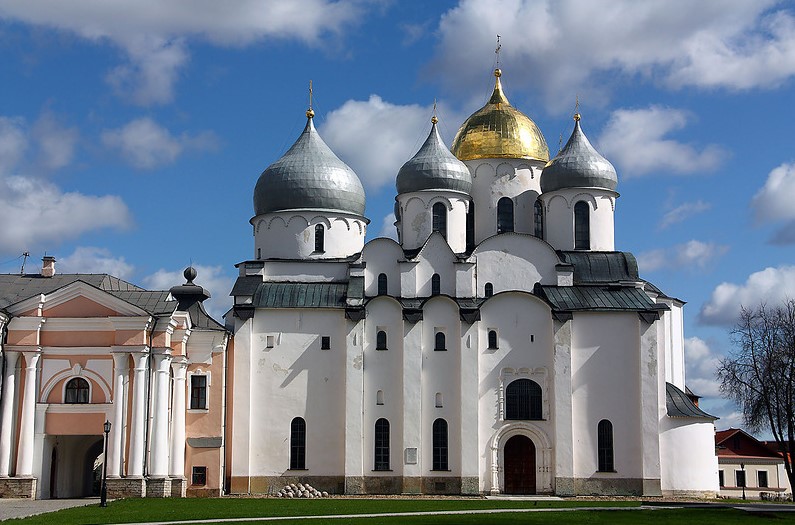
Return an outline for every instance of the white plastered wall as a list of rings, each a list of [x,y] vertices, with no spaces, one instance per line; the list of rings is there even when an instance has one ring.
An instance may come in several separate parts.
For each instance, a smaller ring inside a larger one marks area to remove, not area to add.
[[[556,249],[565,250],[573,250],[575,246],[574,229],[574,207],[577,202],[582,201],[588,204],[590,212],[590,251],[611,251],[615,250],[614,235],[614,210],[617,193],[609,190],[594,188],[566,188],[542,194],[541,198],[544,205],[545,227],[545,240]]]
[[[251,219],[254,230],[255,244],[254,259],[317,259],[344,258],[361,252],[364,245],[367,221],[363,217],[325,210],[297,210],[271,213],[257,216]],[[317,224],[322,224],[324,228],[324,252],[315,252],[315,229]]]
[[[684,494],[713,495],[718,492],[718,459],[715,453],[715,430],[711,420],[695,420],[691,418],[672,418],[664,415],[660,422],[661,488],[665,494]]]
[[[405,249],[418,249],[428,240],[432,231],[433,206],[438,202],[444,204],[447,211],[447,223],[446,240],[453,252],[462,254],[466,249],[466,218],[469,199],[468,195],[457,192],[437,190],[429,190],[402,194],[397,197],[401,212],[401,220],[399,225],[401,232],[400,238]]]

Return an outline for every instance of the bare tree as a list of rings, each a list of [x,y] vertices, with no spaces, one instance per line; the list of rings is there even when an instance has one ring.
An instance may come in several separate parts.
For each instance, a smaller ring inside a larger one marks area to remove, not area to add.
[[[795,300],[791,299],[772,309],[763,303],[753,309],[742,308],[739,318],[731,333],[733,348],[718,366],[717,376],[721,383],[721,391],[725,396],[735,400],[742,409],[745,424],[752,432],[770,430],[783,456],[785,468],[791,487],[795,488],[795,474],[793,470],[792,459],[795,454]]]

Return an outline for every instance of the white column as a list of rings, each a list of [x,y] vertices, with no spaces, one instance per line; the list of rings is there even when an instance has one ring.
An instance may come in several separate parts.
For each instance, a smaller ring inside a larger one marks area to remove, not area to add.
[[[154,355],[154,406],[151,439],[150,462],[149,476],[156,478],[165,478],[168,474],[168,467],[169,446],[168,437],[168,413],[171,359],[171,355],[166,353],[159,353]]]
[[[176,357],[171,365],[173,374],[172,409],[172,417],[170,465],[169,473],[170,477],[181,478],[185,477],[185,436],[186,392],[186,372],[188,363],[186,357]]]
[[[37,375],[40,352],[24,352],[26,370],[20,427],[19,446],[16,476],[21,477],[31,477],[33,473],[33,463],[35,428],[34,424],[37,389]]]
[[[554,342],[554,407],[555,435],[555,456],[554,461],[555,491],[556,495],[568,496],[575,495],[574,450],[575,443],[573,431],[572,379],[571,375],[572,363],[571,353],[572,337],[572,320],[553,320]]]
[[[142,477],[143,473],[145,427],[146,387],[146,377],[148,353],[142,352],[132,353],[134,365],[132,409],[130,440],[130,448],[127,471],[129,477]]]
[[[2,404],[0,407],[0,477],[6,477],[10,475],[13,434],[12,433],[15,412],[14,400],[16,389],[15,381],[16,377],[16,367],[19,355],[19,352],[5,352],[5,369],[3,381]]]
[[[115,478],[121,476],[122,451],[124,447],[124,406],[126,402],[125,390],[124,385],[129,373],[129,352],[113,353],[114,369],[113,400],[113,418],[108,446],[108,476]]]

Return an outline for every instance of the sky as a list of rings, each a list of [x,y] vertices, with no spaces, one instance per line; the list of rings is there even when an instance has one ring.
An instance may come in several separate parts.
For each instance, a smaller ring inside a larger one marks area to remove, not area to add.
[[[397,172],[425,140],[436,100],[440,130],[448,146],[461,123],[485,103],[492,90],[498,34],[503,87],[510,102],[539,124],[553,155],[570,134],[576,99],[586,135],[617,168],[616,249],[635,253],[643,277],[684,302],[688,387],[704,397],[701,407],[720,417],[718,430],[743,424],[736,407],[721,397],[714,374],[716,364],[731,348],[730,330],[741,307],[795,296],[795,3],[770,0],[474,0],[421,2],[390,0],[169,0],[1,0],[0,13],[0,272],[19,273],[27,251],[26,271],[37,271],[43,254],[56,256],[58,272],[109,273],[154,290],[183,283],[182,270],[191,263],[199,270],[196,282],[211,290],[210,310],[217,318],[229,308],[236,263],[254,257],[251,225],[253,188],[260,173],[286,151],[303,129],[311,79],[316,127],[332,149],[357,172],[367,191],[368,239],[394,234],[391,224]]]

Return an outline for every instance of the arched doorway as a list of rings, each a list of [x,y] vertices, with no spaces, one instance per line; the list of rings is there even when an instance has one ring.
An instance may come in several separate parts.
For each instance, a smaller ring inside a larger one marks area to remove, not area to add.
[[[509,438],[504,447],[504,493],[511,494],[536,494],[536,452],[534,443],[529,437],[522,435],[517,435]]]

